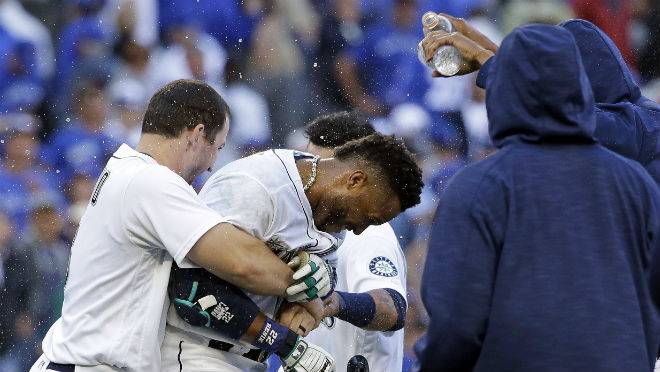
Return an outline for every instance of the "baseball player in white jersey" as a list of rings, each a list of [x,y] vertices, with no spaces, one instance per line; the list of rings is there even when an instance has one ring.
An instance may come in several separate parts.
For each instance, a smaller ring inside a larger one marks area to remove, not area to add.
[[[391,137],[375,134],[337,149],[334,158],[321,160],[317,157],[289,150],[272,150],[234,161],[210,177],[199,196],[212,208],[224,216],[228,221],[255,236],[266,241],[276,254],[286,261],[290,260],[296,252],[303,250],[334,261],[336,248],[334,236],[327,234],[349,229],[359,234],[370,225],[383,223],[418,202],[421,189],[421,172],[402,142]],[[171,306],[168,315],[168,324],[162,352],[164,371],[263,371],[267,367],[262,363],[265,355],[252,352],[255,342],[238,342],[236,335],[228,337],[220,330],[208,324],[241,311],[225,304],[219,311],[215,299],[212,306],[204,307],[206,292],[195,291],[188,301],[209,314],[207,326],[192,326],[181,318],[178,306]],[[268,317],[276,317],[277,299],[271,296],[248,295]],[[314,369],[288,365],[289,370],[310,371]],[[393,177],[403,182],[391,187]],[[397,152],[385,158],[378,154]],[[181,268],[178,273],[191,269]]]
[[[306,339],[328,351],[334,357],[338,372],[345,372],[350,359],[356,355],[365,357],[371,371],[402,371],[404,334],[403,325],[406,309],[406,260],[394,232],[388,222],[378,226],[371,226],[359,235],[348,232],[337,253],[337,281],[335,292],[328,301],[327,318]],[[368,121],[346,112],[318,119],[307,125],[305,132],[310,141],[307,151],[323,157],[332,156],[332,149],[348,141],[363,137],[375,132]],[[361,320],[346,313],[353,306],[364,307],[358,311],[365,314]]]
[[[98,181],[73,243],[61,317],[51,328],[45,337],[42,347],[44,353],[32,368],[31,372],[52,371],[160,371],[160,348],[164,332],[167,304],[166,293],[172,260],[182,265],[189,260],[230,282],[256,293],[272,295],[285,295],[287,286],[292,282],[292,271],[260,241],[228,223],[226,219],[202,203],[188,183],[214,163],[218,151],[224,144],[229,126],[229,110],[223,99],[207,84],[190,80],[179,80],[166,85],[153,96],[144,117],[142,135],[136,151],[123,144],[108,162]]]

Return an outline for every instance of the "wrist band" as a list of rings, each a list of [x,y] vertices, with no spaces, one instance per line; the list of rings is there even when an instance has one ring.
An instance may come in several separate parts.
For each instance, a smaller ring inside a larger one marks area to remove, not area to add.
[[[407,305],[406,301],[402,295],[397,291],[393,289],[389,288],[383,288],[390,296],[392,299],[396,308],[397,314],[397,319],[395,325],[391,327],[388,331],[396,331],[404,327],[406,313],[407,309]]]
[[[290,333],[295,334],[295,333],[280,324],[269,318],[266,318],[264,325],[253,342],[252,345],[268,352],[269,353],[278,352],[285,344]]]
[[[352,324],[358,327],[364,327],[373,321],[376,313],[376,306],[372,297],[367,293],[353,293],[334,291],[338,294],[340,301],[340,306],[337,318]]]

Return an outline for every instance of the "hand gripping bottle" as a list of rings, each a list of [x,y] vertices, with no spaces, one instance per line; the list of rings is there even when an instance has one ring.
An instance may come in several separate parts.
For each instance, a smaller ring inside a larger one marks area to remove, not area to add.
[[[423,50],[420,45],[418,48],[418,56],[421,61],[437,71],[444,76],[453,76],[459,72],[462,62],[462,57],[459,51],[454,47],[449,45],[443,46],[437,49],[431,61],[427,63],[425,60]],[[448,19],[433,12],[429,11],[422,16],[422,23],[426,32],[441,30],[451,33],[455,31],[454,27]]]

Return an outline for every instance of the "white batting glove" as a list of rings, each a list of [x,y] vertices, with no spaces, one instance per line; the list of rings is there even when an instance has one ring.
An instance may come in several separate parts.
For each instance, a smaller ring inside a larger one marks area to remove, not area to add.
[[[335,366],[333,357],[329,353],[318,346],[310,343],[301,338],[299,338],[298,342],[291,353],[286,357],[282,359],[284,371],[289,372],[335,372]]]
[[[307,302],[315,299],[319,297],[325,298],[333,292],[336,281],[333,269],[324,259],[314,254],[310,254],[306,252],[300,252],[287,264],[295,270],[293,275],[294,283],[286,289],[287,301],[292,302]]]

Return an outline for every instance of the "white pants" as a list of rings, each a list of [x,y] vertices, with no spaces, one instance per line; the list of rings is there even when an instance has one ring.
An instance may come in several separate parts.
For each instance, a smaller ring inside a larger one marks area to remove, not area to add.
[[[208,347],[208,339],[204,337],[181,331],[171,326],[167,326],[163,343],[161,347],[161,367],[163,372],[258,372],[262,372],[266,371],[267,367],[265,363],[260,363],[243,357],[235,353],[225,352]]]
[[[118,368],[110,366],[104,365],[100,365],[96,366],[76,366],[74,370],[76,372],[108,372],[125,371],[125,370]],[[57,372],[47,368],[50,362],[43,354],[34,364],[30,370],[30,372]]]

